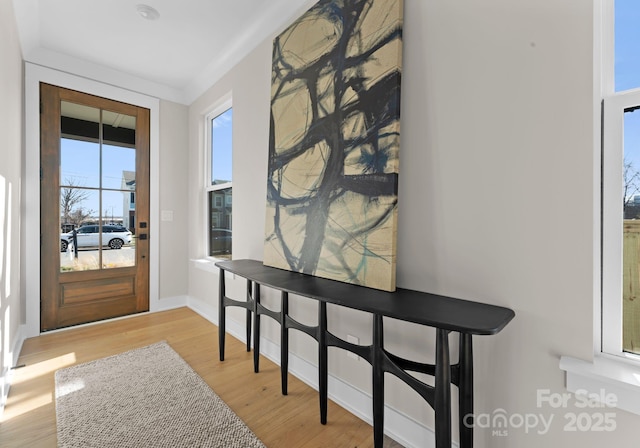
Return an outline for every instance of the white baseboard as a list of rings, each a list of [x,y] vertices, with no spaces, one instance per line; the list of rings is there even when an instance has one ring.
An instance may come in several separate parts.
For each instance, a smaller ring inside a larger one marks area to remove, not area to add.
[[[165,298],[150,302],[150,312],[154,312],[165,311],[178,308],[187,306],[189,300],[189,296],[176,296],[172,297]]]
[[[218,325],[219,319],[218,311],[216,306],[208,302],[192,298],[189,298],[187,305],[188,307],[215,325]],[[229,325],[233,324],[229,318]],[[229,331],[229,328],[226,329]]]
[[[434,431],[392,407],[385,405],[385,434],[407,448],[435,448],[435,435]],[[362,391],[337,377],[329,374],[328,383],[328,395],[331,400],[369,424],[373,423],[372,412],[372,398],[370,394]],[[318,391],[318,366],[311,363],[290,352],[289,357],[289,372],[314,389]],[[190,298],[188,306],[196,312],[217,326],[219,317],[216,306]],[[261,337],[260,342],[261,355],[266,357],[276,364],[280,366],[280,346],[267,338]],[[245,322],[240,323],[228,317],[226,324],[226,332],[246,344],[246,337]],[[458,443],[453,443],[452,447],[458,447]]]

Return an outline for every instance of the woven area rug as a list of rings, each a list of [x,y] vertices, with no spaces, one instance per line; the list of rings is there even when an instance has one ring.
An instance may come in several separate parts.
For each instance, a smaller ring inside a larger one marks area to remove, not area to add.
[[[58,444],[60,448],[161,447],[266,448],[240,419],[165,341],[146,347],[60,370],[55,373],[57,428]]]

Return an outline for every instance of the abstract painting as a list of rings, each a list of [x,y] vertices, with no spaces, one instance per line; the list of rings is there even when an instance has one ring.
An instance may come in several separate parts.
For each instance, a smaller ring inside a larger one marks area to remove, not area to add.
[[[400,103],[403,0],[321,0],[273,40],[271,107],[264,264],[306,274],[389,291],[395,290],[399,151],[400,147]]]

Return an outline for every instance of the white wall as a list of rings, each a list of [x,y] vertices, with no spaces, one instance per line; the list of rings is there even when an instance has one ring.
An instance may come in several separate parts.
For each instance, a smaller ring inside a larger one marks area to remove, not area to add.
[[[178,297],[186,297],[188,286],[188,263],[187,246],[188,224],[187,183],[188,164],[187,145],[188,139],[187,106],[167,101],[160,101],[160,120],[159,191],[153,193],[159,196],[160,220],[159,226],[161,242],[159,252],[160,258],[159,293],[160,303],[164,299],[174,299]]]
[[[0,0],[0,124],[0,306],[0,404],[7,391],[6,383],[8,368],[15,364],[23,339],[39,334],[39,271],[26,267],[40,264],[38,239],[20,239],[21,227],[25,235],[37,235],[39,226],[39,159],[38,82],[43,81],[151,108],[151,258],[150,305],[153,311],[187,304],[188,261],[185,236],[187,225],[186,182],[187,172],[187,107],[168,101],[162,101],[124,89],[117,88],[117,77],[109,85],[68,74],[83,71],[76,66],[67,66],[67,73],[33,65],[25,73],[11,0]],[[160,209],[174,212],[172,221],[160,221]],[[22,120],[27,109],[27,121]],[[29,131],[24,138],[25,126]],[[22,100],[26,88],[26,98]]]
[[[404,57],[398,247],[398,286],[511,307],[517,318],[498,336],[475,338],[476,413],[490,413],[503,408],[508,416],[534,414],[552,420],[547,434],[541,436],[542,425],[530,430],[510,427],[506,436],[493,435],[491,429],[476,428],[477,447],[601,446],[632,446],[640,417],[615,409],[615,432],[566,431],[567,412],[582,412],[571,398],[567,408],[553,409],[547,405],[537,406],[537,391],[564,392],[564,374],[557,368],[560,354],[588,359],[593,355],[594,300],[598,296],[597,247],[597,161],[594,125],[594,23],[593,2],[578,0],[495,0],[475,1],[405,0]],[[266,179],[271,42],[266,40],[189,108],[189,185],[190,229],[203,225],[201,118],[203,111],[228,91],[234,91],[234,257],[261,259]],[[433,332],[415,326],[393,322],[386,325],[386,344],[391,349],[417,360],[432,360]],[[387,384],[387,402],[396,409],[432,427],[432,411],[407,387],[390,378]],[[370,391],[369,367],[332,350],[330,360],[330,374],[364,391]],[[354,334],[364,343],[370,342],[370,316],[332,309],[329,316],[330,330],[339,335]],[[203,273],[192,263],[188,293],[194,300],[215,307],[217,275]],[[315,342],[293,331],[291,351],[315,364]],[[315,322],[315,305],[301,299],[291,306],[299,320]],[[189,237],[189,254],[192,259],[203,256],[204,236],[196,232]],[[267,318],[263,335],[278,342],[277,326]],[[242,312],[230,317],[242,323]],[[277,304],[269,293],[265,302]],[[601,410],[587,409],[588,417]]]
[[[20,299],[20,209],[22,173],[23,121],[23,65],[11,0],[0,0],[0,60],[2,64],[0,71],[0,410],[2,409],[7,391],[6,384],[9,369],[17,359],[20,326],[24,318],[24,311]]]

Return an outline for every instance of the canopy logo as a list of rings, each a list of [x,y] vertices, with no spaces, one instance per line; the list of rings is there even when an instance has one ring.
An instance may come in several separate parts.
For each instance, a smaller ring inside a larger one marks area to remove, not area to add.
[[[555,419],[563,418],[562,425],[565,432],[610,432],[616,429],[616,412],[607,412],[606,409],[615,408],[617,404],[617,395],[601,390],[597,393],[590,393],[585,390],[578,390],[575,394],[569,393],[553,393],[548,389],[538,389],[536,395],[536,407],[541,410],[547,409],[551,412],[515,413],[508,413],[505,409],[499,408],[490,413],[468,414],[462,419],[465,426],[490,430],[494,437],[506,437],[512,429],[523,430],[525,434],[545,435],[551,430]],[[559,409],[568,409],[560,418]],[[568,411],[569,408],[579,410],[578,412]]]

